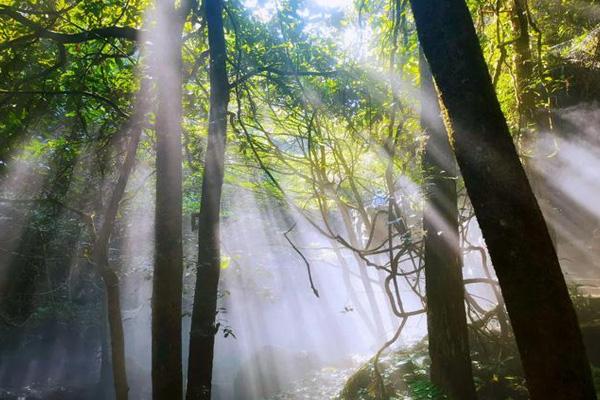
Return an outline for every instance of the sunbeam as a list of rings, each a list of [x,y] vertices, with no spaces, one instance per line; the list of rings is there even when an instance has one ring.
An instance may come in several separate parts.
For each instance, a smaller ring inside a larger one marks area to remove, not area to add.
[[[591,0],[504,0],[500,1],[430,0],[390,1],[336,0],[19,0],[4,0],[0,10],[0,400],[305,400],[480,399],[501,400],[596,399],[600,380],[600,170],[599,50],[598,5]]]

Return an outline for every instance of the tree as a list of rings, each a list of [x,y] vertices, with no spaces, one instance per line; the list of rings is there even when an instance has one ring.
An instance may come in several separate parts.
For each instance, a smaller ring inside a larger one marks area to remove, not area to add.
[[[152,312],[152,386],[154,399],[181,399],[183,395],[182,356],[182,335],[181,331],[183,271],[182,224],[182,71],[182,35],[184,22],[192,6],[191,1],[184,1],[178,8],[174,0],[160,0],[156,2],[157,20],[154,39],[155,72],[157,76],[158,98],[158,108],[156,120],[156,198],[155,221],[155,259],[153,281]]]
[[[522,0],[513,0],[510,14],[511,24],[515,35],[513,48],[514,48],[513,62],[515,69],[515,83],[517,99],[517,108],[520,128],[534,121],[535,113],[535,93],[532,88],[531,81],[533,77],[533,61],[530,46],[529,21],[526,1]]]
[[[431,360],[430,374],[432,382],[440,387],[452,399],[476,399],[469,349],[468,333],[464,301],[464,289],[459,241],[456,181],[457,177],[456,165],[443,123],[432,76],[425,59],[421,54],[420,61],[421,93],[421,125],[428,137],[423,157],[423,166],[425,177],[425,206],[423,218],[423,228],[425,232],[424,249],[429,353]]]
[[[191,325],[188,369],[187,400],[209,400],[211,396],[212,373],[214,349],[214,338],[218,329],[215,325],[220,271],[220,249],[219,226],[221,196],[224,176],[224,165],[227,125],[227,110],[229,99],[229,85],[226,64],[226,46],[223,23],[223,4],[221,0],[207,0],[204,4],[209,46],[210,66],[210,101],[209,108],[208,141],[205,156],[201,200],[198,225],[198,260]]]
[[[493,87],[468,8],[463,0],[411,1],[419,38],[449,116],[453,131],[452,140],[458,163],[493,262],[501,287],[520,353],[531,399],[596,399],[590,371],[576,317],[552,242],[542,215],[520,162]]]
[[[82,89],[86,84],[70,82],[67,76],[78,76],[77,69],[82,61],[75,56],[81,55],[80,48],[89,49],[100,41],[102,46],[113,40],[125,40],[134,46],[139,32],[136,28],[115,26],[84,28],[88,21],[79,21],[79,30],[75,33],[63,33],[65,16],[72,8],[38,13],[29,11],[26,6],[1,5],[0,16],[14,29],[9,30],[11,39],[3,42],[0,49],[11,49],[14,58],[18,60],[33,54],[33,58],[44,59],[43,50],[56,48],[55,62],[50,65],[44,65],[43,71],[19,77],[17,63],[11,62],[9,57],[1,59],[11,66],[2,72],[11,77],[9,90],[2,90],[3,95],[0,104],[10,110],[15,103],[22,110],[33,108],[34,112],[23,113],[24,119],[8,117],[14,123],[2,126],[8,128],[8,135],[2,135],[7,147],[26,136],[29,123],[47,114],[54,115],[51,108],[63,110],[66,121],[74,114],[79,122],[72,129],[84,138],[89,135],[88,125],[101,124],[99,115],[82,105],[81,96],[91,98],[110,106],[117,113],[105,112],[107,120],[118,127],[114,142],[120,143],[123,138],[125,155],[116,184],[110,193],[106,204],[102,204],[102,196],[98,196],[97,206],[100,222],[94,220],[92,216],[63,204],[67,189],[74,177],[69,166],[64,189],[57,187],[47,194],[54,206],[76,212],[88,226],[92,244],[91,261],[97,273],[102,279],[105,287],[108,321],[111,345],[103,348],[103,362],[102,374],[106,373],[109,357],[104,352],[109,349],[116,399],[127,399],[128,388],[125,361],[125,348],[120,301],[119,276],[110,264],[109,255],[109,246],[119,207],[130,174],[135,162],[135,156],[142,128],[144,106],[139,105],[140,110],[132,116],[119,107],[118,101],[112,101],[101,94],[103,87],[90,85],[88,90]],[[77,139],[72,137],[65,140],[64,149],[70,149],[72,161],[76,160]],[[41,46],[41,52],[34,46],[40,42],[50,42],[53,46]],[[117,57],[130,58],[126,52],[121,51]],[[101,128],[96,140],[104,136]],[[16,121],[19,129],[11,129]],[[61,75],[68,69],[72,74]],[[46,81],[52,81],[54,85],[46,85]],[[135,18],[133,12],[127,17]],[[59,219],[57,214],[50,219]],[[43,107],[32,107],[32,103]],[[66,248],[76,247],[73,243]]]
[[[125,341],[123,328],[119,281],[119,277],[115,270],[110,266],[108,253],[110,241],[122,197],[135,164],[136,154],[142,131],[141,124],[143,120],[143,111],[144,107],[140,107],[140,115],[137,121],[133,121],[132,125],[127,127],[130,137],[126,147],[126,155],[122,165],[118,179],[104,211],[102,224],[94,239],[93,259],[96,267],[105,285],[106,297],[106,306],[110,337],[111,361],[116,400],[126,400],[128,396],[128,387],[125,356]]]

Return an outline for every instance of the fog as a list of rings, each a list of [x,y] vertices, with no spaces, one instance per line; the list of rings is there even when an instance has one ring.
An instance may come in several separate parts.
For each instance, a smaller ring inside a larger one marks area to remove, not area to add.
[[[325,236],[312,225],[319,218],[256,190],[227,185],[221,238],[223,257],[219,300],[213,399],[263,399],[294,389],[293,384],[328,367],[351,371],[371,357],[397,330],[400,320],[394,316],[381,283],[386,273],[359,262],[352,250]],[[600,205],[595,201],[600,195],[598,168],[589,168],[597,162],[600,112],[594,104],[554,111],[560,123],[556,131],[540,133],[536,140],[536,153],[533,161],[532,180],[541,199],[541,205],[549,222],[564,271],[569,281],[592,287],[600,276],[598,259],[594,256],[598,251]],[[141,161],[130,181],[124,216],[111,252],[121,274],[127,359],[132,399],[145,399],[150,395],[150,337],[153,237],[153,198],[151,165]],[[44,382],[58,385],[94,381],[100,372],[100,344],[96,335],[89,338],[92,348],[68,349],[58,329],[56,341],[44,341],[18,354],[4,355],[0,375],[1,387],[36,386]],[[481,251],[485,244],[468,204],[462,199],[463,245],[482,248],[466,250],[463,259],[465,280],[494,277],[488,255],[484,252],[488,272],[483,268]],[[188,215],[184,229],[184,251],[186,260],[183,331],[184,350],[188,339],[196,254],[196,239]],[[30,177],[28,167],[17,164],[6,173],[2,188],[4,198],[28,190],[17,197],[33,197],[41,183]],[[426,335],[426,319],[422,314],[410,318],[394,348],[406,348]],[[467,285],[468,291],[484,310],[495,308],[499,292],[486,282]],[[2,233],[17,236],[27,223],[4,203]],[[403,282],[401,290],[404,307],[409,311],[421,307],[419,297]],[[420,196],[419,191],[409,180],[397,181],[401,192]],[[405,209],[405,217],[419,229],[419,209]],[[340,215],[333,212],[329,221],[334,230],[344,233]],[[76,360],[87,368],[77,372],[61,372]],[[2,241],[13,247],[1,249],[6,254],[15,256],[14,241]],[[364,276],[368,278],[374,297],[370,299],[365,288]],[[372,306],[379,312],[382,321],[376,321]],[[317,296],[310,286],[309,268]],[[16,181],[29,182],[29,187],[17,185]],[[18,212],[26,216],[28,204]],[[20,379],[15,380],[15,365]],[[4,266],[11,258],[3,257]],[[332,385],[341,387],[343,380]]]
[[[423,250],[424,176],[421,160],[425,141],[419,118],[439,120],[438,98],[421,98],[418,39],[410,15],[394,2],[380,10],[362,10],[370,1],[353,10],[351,0],[314,0],[282,7],[278,1],[243,0],[226,8],[226,51],[230,99],[227,115],[225,173],[220,219],[221,264],[217,312],[212,400],[333,400],[355,372],[372,360],[427,342],[427,325]],[[209,39],[204,38],[206,18],[192,13],[183,26],[182,54],[174,54],[172,28],[182,22],[167,1],[131,17],[123,12],[115,23],[131,18],[139,28],[130,49],[124,38],[112,37],[91,50],[84,41],[58,43],[59,70],[78,55],[92,66],[50,79],[60,81],[52,95],[68,93],[69,82],[111,59],[115,62],[78,89],[93,106],[44,99],[55,121],[47,127],[45,118],[24,128],[17,150],[0,161],[0,400],[75,399],[109,400],[114,397],[106,279],[95,262],[96,230],[105,222],[103,212],[125,162],[129,135],[137,128],[142,137],[108,245],[108,266],[115,274],[120,296],[129,400],[152,399],[152,293],[155,262],[156,150],[159,114],[166,125],[182,128],[163,134],[179,147],[164,148],[163,161],[184,154],[182,359],[185,388],[198,253],[197,213],[200,207],[209,111],[213,104]],[[592,101],[550,110],[550,127],[519,133],[516,147],[545,217],[571,294],[600,295],[600,105]],[[480,322],[493,333],[506,329],[507,317],[492,263],[461,177],[457,178],[460,236],[446,239],[460,244],[468,323]],[[28,24],[34,39],[2,41],[0,51],[22,41],[55,40],[59,33],[48,31],[42,39]],[[497,69],[505,81],[510,72],[501,70],[512,41],[503,43]],[[591,21],[597,21],[598,9],[577,1],[570,8],[588,12]],[[110,114],[108,103],[121,107],[129,101],[127,113]],[[432,221],[442,235],[444,218],[432,211]],[[18,11],[15,26],[26,17],[45,15]],[[253,59],[264,41],[266,61]],[[161,83],[164,87],[164,110],[157,109]],[[489,10],[483,10],[480,24],[490,24]],[[432,157],[454,157],[443,148]],[[502,87],[501,102],[514,95]],[[108,98],[95,94],[105,84]],[[485,58],[496,62],[496,47]],[[298,45],[298,37],[315,42]]]

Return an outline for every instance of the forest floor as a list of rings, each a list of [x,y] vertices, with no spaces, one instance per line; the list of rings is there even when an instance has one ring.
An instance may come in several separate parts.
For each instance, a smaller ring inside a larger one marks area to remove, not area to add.
[[[374,371],[372,359],[357,367],[345,368],[324,368],[296,382],[285,392],[269,398],[268,400],[401,400],[443,400],[447,398],[428,379],[427,341],[424,341],[410,348],[389,353],[379,359],[379,368],[384,387],[384,395],[380,397],[381,389],[381,381]],[[487,400],[525,400],[529,398],[519,361],[515,354],[505,347],[504,355],[492,361],[485,356],[478,354],[473,354],[474,375],[479,399]],[[592,367],[598,393],[600,394],[600,368]]]
[[[373,368],[373,359],[363,361],[353,366],[342,368],[324,368],[296,382],[286,392],[270,398],[269,400],[417,400],[433,399],[442,400],[446,397],[428,380],[429,368],[428,347],[426,338],[415,345],[384,354],[379,361],[379,376]],[[504,335],[495,330],[484,332],[478,329],[471,329],[470,341],[472,353],[473,371],[478,398],[482,400],[528,400],[528,395],[516,345],[511,331]],[[572,299],[578,315],[598,394],[600,399],[600,297],[579,294],[576,289],[572,287]],[[383,381],[383,396],[381,395]]]
[[[291,384],[289,388],[284,392],[269,398],[269,400],[315,400],[336,399],[347,381],[356,371],[359,366],[346,368],[327,367],[310,374],[304,378]]]
[[[283,393],[269,398],[268,400],[367,400],[376,399],[380,390],[380,381],[374,372],[372,359],[351,367],[343,368],[328,367],[320,370],[292,384],[290,388]],[[427,358],[423,356],[426,354],[426,341],[404,350],[391,352],[381,357],[378,364],[381,376],[385,386],[385,399],[392,400],[415,400],[435,398],[429,396],[438,394],[435,388],[429,384],[426,378]]]

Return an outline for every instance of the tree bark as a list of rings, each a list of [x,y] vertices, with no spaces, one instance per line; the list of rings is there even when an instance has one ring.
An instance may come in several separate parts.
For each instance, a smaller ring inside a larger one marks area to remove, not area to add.
[[[199,220],[198,247],[198,261],[190,335],[190,345],[188,367],[187,400],[210,400],[212,379],[214,342],[218,328],[215,324],[220,268],[220,245],[219,220],[221,197],[224,173],[224,164],[227,124],[227,110],[229,99],[229,86],[226,65],[226,47],[223,23],[223,0],[207,0],[204,4],[209,44],[210,66],[210,104],[207,149],[205,159]]]
[[[561,400],[595,399],[596,395],[577,320],[551,239],[544,220],[519,159],[490,78],[468,8],[463,0],[411,0],[418,36],[449,115],[453,131],[454,147],[460,169],[491,256],[501,287],[520,353],[530,394],[532,400],[552,399]]]
[[[423,219],[423,228],[425,232],[424,250],[429,352],[431,360],[430,380],[452,399],[467,400],[476,398],[469,350],[467,322],[464,301],[464,290],[459,240],[456,180],[458,176],[456,165],[443,122],[432,76],[424,56],[420,53],[421,101],[421,126],[428,137],[423,157],[423,168],[425,176],[425,205]]]
[[[136,114],[128,124],[127,129],[131,136],[126,146],[126,154],[116,183],[104,211],[102,223],[96,235],[93,254],[96,268],[104,283],[106,296],[106,308],[110,337],[111,362],[116,400],[126,400],[128,396],[128,386],[126,369],[125,342],[120,297],[119,276],[110,265],[109,258],[109,247],[110,239],[118,213],[119,207],[136,160],[136,154],[142,131],[141,124],[145,107],[143,102],[139,102]],[[144,82],[138,98],[142,98],[146,95]]]
[[[515,80],[517,103],[517,109],[519,116],[519,127],[523,128],[526,124],[534,121],[535,113],[535,94],[531,86],[531,80],[533,76],[533,63],[530,45],[529,25],[525,0],[513,0],[510,16],[511,23],[515,36],[513,47],[513,62],[515,70]]]
[[[183,399],[182,345],[182,333],[181,318],[182,314],[183,262],[182,233],[182,133],[181,129],[182,113],[182,34],[185,17],[177,8],[175,0],[158,0],[154,52],[158,94],[158,110],[156,118],[156,197],[155,220],[155,251],[152,304],[152,384],[153,400]]]
[[[116,400],[128,400],[128,386],[126,369],[124,333],[122,319],[122,312],[120,300],[119,276],[106,263],[102,268],[101,274],[105,287],[106,292],[107,310],[110,336],[111,362],[115,395]]]
[[[109,400],[115,398],[114,386],[114,382],[112,373],[113,369],[111,359],[110,333],[109,329],[107,296],[105,290],[103,294],[102,302],[101,315],[103,319],[101,326],[100,339],[101,340],[100,347],[101,354],[99,379],[95,395],[93,400]]]

